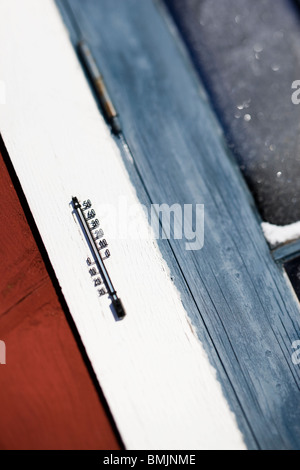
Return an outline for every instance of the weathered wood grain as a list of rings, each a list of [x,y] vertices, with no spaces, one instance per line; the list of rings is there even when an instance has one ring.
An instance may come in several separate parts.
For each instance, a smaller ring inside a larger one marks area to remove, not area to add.
[[[0,124],[4,139],[73,317],[127,448],[171,449],[218,448],[244,448],[243,440],[211,366],[184,308],[167,266],[154,240],[139,238],[135,240],[123,234],[128,222],[121,210],[118,218],[123,220],[121,236],[113,236],[113,212],[124,198],[129,207],[137,205],[133,221],[136,229],[148,230],[148,222],[124,167],[120,153],[98,111],[53,1],[28,0],[25,4],[15,0],[5,0],[0,3],[0,42],[5,45],[0,52],[0,70],[7,87],[7,103],[0,110]],[[109,272],[127,311],[127,318],[121,322],[114,321],[108,297],[98,298],[87,270],[86,259],[89,253],[69,203],[73,195],[83,198],[90,197],[101,221],[112,255],[107,264]],[[22,74],[15,73],[21,66]]]
[[[199,311],[188,309],[191,320],[211,359],[216,366],[223,389],[236,416],[249,447],[288,449],[300,447],[299,368],[293,365],[291,359],[291,343],[300,336],[299,306],[280,268],[273,260],[261,230],[257,214],[245,184],[224,143],[222,132],[212,113],[202,87],[194,73],[170,19],[164,21],[161,10],[151,1],[85,1],[70,0],[69,4],[84,36],[88,41],[103,73],[120,114],[124,132],[153,203],[205,203],[205,246],[201,251],[188,253],[180,241],[172,241],[171,245],[190,292],[181,292],[183,300],[191,295]],[[71,36],[77,38],[74,29]]]
[[[13,183],[0,154],[0,236],[1,240],[0,289],[0,339],[5,341],[7,352],[7,364],[0,367],[0,449],[117,449],[119,445],[95,389],[56,294],[14,188]]]

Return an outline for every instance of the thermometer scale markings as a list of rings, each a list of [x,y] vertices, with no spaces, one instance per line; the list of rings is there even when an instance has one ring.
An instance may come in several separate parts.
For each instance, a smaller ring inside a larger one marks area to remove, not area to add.
[[[110,296],[117,315],[119,319],[123,319],[126,314],[122,303],[118,296],[110,278],[103,260],[101,255],[98,249],[93,236],[92,231],[87,222],[93,217],[86,218],[84,214],[84,210],[82,209],[81,205],[76,197],[72,197],[72,201],[75,209],[78,215],[84,232],[88,241],[89,246],[92,252],[94,259],[104,283]],[[92,210],[91,213],[95,216],[95,211]],[[96,229],[96,225],[92,227]]]

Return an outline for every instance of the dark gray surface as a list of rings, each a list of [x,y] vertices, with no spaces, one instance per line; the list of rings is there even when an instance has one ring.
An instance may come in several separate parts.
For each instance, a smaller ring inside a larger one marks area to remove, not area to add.
[[[300,258],[298,257],[296,258],[291,260],[285,263],[285,268],[289,277],[296,294],[300,301]]]
[[[184,305],[210,360],[217,371],[217,376],[249,448],[283,449],[300,448],[300,369],[292,365],[291,357],[291,342],[300,337],[300,319],[298,303],[288,287],[282,271],[273,260],[260,228],[250,195],[238,169],[228,155],[222,133],[190,64],[179,48],[177,38],[171,34],[160,10],[149,0],[70,0],[76,19],[97,60],[121,119],[125,136],[132,150],[141,179],[124,155],[125,164],[143,203],[205,203],[205,245],[201,251],[186,252],[184,241],[171,240],[170,244],[160,241],[160,247],[173,275]],[[72,25],[69,14],[63,7],[65,0],[56,0],[62,9],[74,43],[80,35]]]
[[[296,106],[291,103],[291,85],[294,80],[300,80],[300,16],[294,2],[287,0],[165,0],[186,42],[197,69],[204,81],[218,115],[223,125],[229,145],[236,157],[254,195],[263,219],[273,224],[284,225],[300,220],[300,105]]]

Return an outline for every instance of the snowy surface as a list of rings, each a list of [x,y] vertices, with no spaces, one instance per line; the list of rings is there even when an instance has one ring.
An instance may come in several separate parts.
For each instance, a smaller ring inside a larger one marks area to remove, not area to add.
[[[300,220],[300,137],[299,129],[300,115],[300,106],[292,103],[291,96],[294,91],[291,87],[293,82],[300,79],[300,30],[299,11],[295,7],[296,2],[281,0],[266,0],[253,2],[253,0],[164,0],[170,8],[189,48],[200,75],[207,83],[215,108],[226,131],[226,136],[231,150],[236,158],[253,194],[263,220],[281,226],[294,223]]]
[[[297,239],[300,238],[300,221],[295,223],[283,226],[279,226],[264,222],[261,224],[265,237],[273,249],[278,246]]]

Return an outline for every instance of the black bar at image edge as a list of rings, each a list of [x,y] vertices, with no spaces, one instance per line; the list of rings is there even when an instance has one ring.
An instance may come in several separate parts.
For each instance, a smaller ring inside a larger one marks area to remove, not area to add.
[[[31,450],[29,451],[7,451],[1,454],[3,464],[5,464],[6,457],[10,465],[16,460],[21,458],[23,466],[26,461],[30,464],[30,468],[39,468],[43,468],[43,463],[47,460],[48,465],[54,465],[59,468],[71,468],[81,468],[88,469],[107,468],[111,466],[127,468],[153,468],[157,466],[161,468],[168,467],[184,467],[197,468],[201,467],[205,468],[206,464],[203,460],[203,451],[144,451],[140,450],[136,451],[101,451],[97,450],[93,451],[76,450],[74,451],[65,450],[58,451],[54,450],[38,451]],[[205,451],[211,454],[215,451]],[[209,457],[213,459],[213,456]]]

